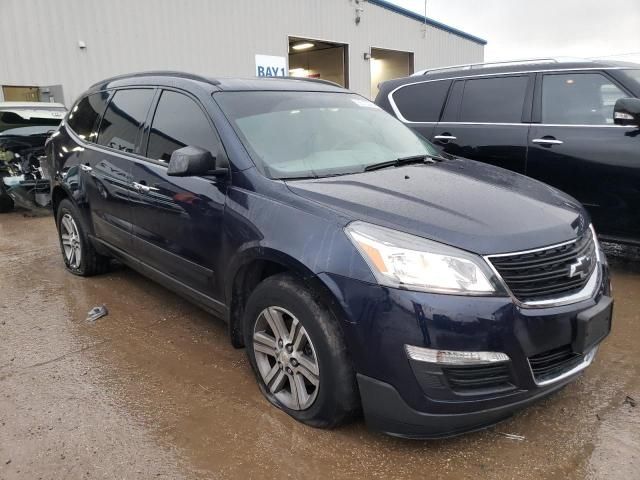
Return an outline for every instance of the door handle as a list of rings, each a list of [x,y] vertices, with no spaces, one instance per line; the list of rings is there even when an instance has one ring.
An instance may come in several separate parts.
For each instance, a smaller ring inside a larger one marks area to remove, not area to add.
[[[90,165],[86,164],[81,164],[80,166],[81,170],[85,171],[86,172],[90,172],[92,171],[92,167]]]
[[[564,143],[563,141],[555,139],[556,138],[538,138],[532,140],[532,143],[536,144],[547,145],[560,145]]]
[[[132,185],[135,190],[141,193],[148,193],[151,191],[157,191],[160,189],[158,188],[139,183],[133,181]]]
[[[448,141],[457,140],[457,138],[456,136],[448,135],[436,135],[435,137],[434,135],[434,140],[439,140]]]

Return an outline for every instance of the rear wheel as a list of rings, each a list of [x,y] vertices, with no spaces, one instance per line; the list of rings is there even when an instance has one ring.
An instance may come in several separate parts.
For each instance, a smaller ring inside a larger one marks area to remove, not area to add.
[[[110,263],[109,258],[98,254],[89,239],[76,206],[69,199],[65,199],[61,201],[57,211],[56,219],[61,250],[66,268],[73,274],[81,276],[91,276],[107,271]]]
[[[244,331],[247,353],[262,392],[270,402],[299,421],[315,427],[330,428],[345,422],[358,410],[359,404],[354,371],[339,327],[331,312],[318,301],[300,280],[289,274],[278,274],[264,280],[250,296],[245,310]]]

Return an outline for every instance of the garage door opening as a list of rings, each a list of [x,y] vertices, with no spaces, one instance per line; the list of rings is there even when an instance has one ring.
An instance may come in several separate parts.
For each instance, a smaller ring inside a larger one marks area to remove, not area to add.
[[[347,61],[348,47],[344,44],[334,43],[296,37],[289,37],[289,76],[299,77],[317,78],[334,82],[344,87],[348,87],[348,72]]]
[[[378,93],[378,85],[382,82],[393,79],[409,76],[414,72],[414,56],[412,52],[390,50],[375,48],[371,48],[370,68],[371,70],[371,98],[374,99]]]
[[[4,101],[9,101],[26,102],[28,101],[35,102],[39,101],[39,91],[38,87],[30,86],[3,86],[2,90]]]

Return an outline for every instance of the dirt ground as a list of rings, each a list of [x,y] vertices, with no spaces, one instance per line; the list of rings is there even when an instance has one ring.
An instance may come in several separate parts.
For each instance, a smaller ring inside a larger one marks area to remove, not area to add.
[[[315,479],[366,478],[581,479],[585,478],[640,479],[640,256],[634,260],[612,249],[614,295],[616,300],[613,331],[586,374],[553,397],[488,430],[448,440],[423,442],[398,440],[367,431],[362,420],[334,431],[322,431],[303,426],[267,404],[260,394],[243,351],[230,347],[224,324],[161,287],[125,268],[91,279],[76,278],[64,271],[52,218],[25,218],[20,212],[0,216],[0,479],[153,478],[274,478]],[[107,304],[109,315],[92,323],[86,320],[87,312],[98,304]],[[524,436],[520,441],[503,434]]]

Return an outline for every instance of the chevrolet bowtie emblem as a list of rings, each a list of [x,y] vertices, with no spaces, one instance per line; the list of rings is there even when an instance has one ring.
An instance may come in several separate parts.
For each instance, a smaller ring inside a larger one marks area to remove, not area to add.
[[[569,266],[569,278],[580,277],[578,278],[583,279],[590,273],[592,258],[588,256],[582,256],[578,257],[577,261]]]

